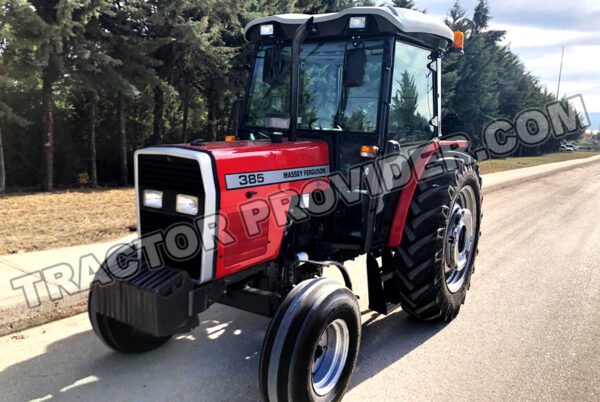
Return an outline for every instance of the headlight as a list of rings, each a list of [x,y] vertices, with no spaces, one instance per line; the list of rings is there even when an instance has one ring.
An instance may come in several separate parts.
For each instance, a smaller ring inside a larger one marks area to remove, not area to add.
[[[191,215],[198,215],[198,198],[194,196],[179,194],[176,197],[176,211],[180,213]]]
[[[143,197],[143,202],[144,206],[154,208],[160,209],[163,205],[162,201],[163,197],[163,192],[154,190],[144,190]]]
[[[366,18],[365,16],[361,16],[359,17],[351,17],[349,23],[349,28],[352,29],[365,29],[366,25]]]
[[[272,36],[274,33],[274,28],[273,24],[264,24],[260,26],[260,35],[263,36]]]

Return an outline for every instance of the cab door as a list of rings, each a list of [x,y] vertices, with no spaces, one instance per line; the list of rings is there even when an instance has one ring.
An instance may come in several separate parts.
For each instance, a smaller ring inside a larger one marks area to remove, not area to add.
[[[360,251],[369,243],[373,226],[373,215],[368,211],[373,207],[368,178],[374,178],[375,172],[373,168],[374,158],[361,155],[361,147],[366,146],[380,149],[383,136],[382,118],[385,114],[385,102],[381,101],[387,97],[386,87],[389,81],[390,52],[392,50],[389,46],[391,39],[386,39],[349,43],[350,47],[363,47],[366,60],[363,79],[361,85],[344,88],[337,119],[342,123],[343,131],[336,133],[333,140],[335,157],[333,169],[349,184],[345,189],[337,188],[340,197],[332,218],[332,228],[333,236],[337,241],[353,245]],[[353,200],[350,204],[345,200]]]
[[[394,45],[393,66],[393,72],[389,97],[389,112],[386,131],[384,135],[387,152],[399,152],[403,160],[409,160],[415,150],[430,142],[436,137],[439,130],[436,117],[440,108],[438,87],[439,83],[439,61],[431,50],[419,47],[397,40]],[[375,218],[372,245],[387,244],[390,226],[393,219],[401,189],[385,194],[381,199],[383,206],[378,206]]]

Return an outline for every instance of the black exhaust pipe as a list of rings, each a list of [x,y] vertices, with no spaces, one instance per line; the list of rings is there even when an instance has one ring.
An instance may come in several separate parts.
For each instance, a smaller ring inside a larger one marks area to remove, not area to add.
[[[290,89],[290,122],[288,138],[289,141],[295,141],[297,136],[298,105],[299,95],[300,53],[300,49],[301,45],[307,37],[308,33],[312,28],[314,17],[309,17],[302,25],[297,28],[292,41],[291,52],[292,65]]]

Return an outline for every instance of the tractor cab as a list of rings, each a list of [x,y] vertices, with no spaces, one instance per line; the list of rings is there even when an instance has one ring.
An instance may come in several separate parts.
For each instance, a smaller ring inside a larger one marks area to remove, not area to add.
[[[441,135],[441,104],[440,100],[441,60],[454,43],[454,33],[440,21],[425,14],[411,10],[391,7],[356,7],[337,13],[313,16],[293,14],[269,16],[252,21],[245,27],[245,36],[254,48],[249,61],[250,73],[238,133],[240,140],[294,141],[298,138],[319,138],[328,143],[330,170],[345,176],[349,183],[356,183],[349,191],[366,195],[363,177],[374,170],[355,168],[387,153],[400,151],[407,155],[417,146],[431,141]],[[392,219],[390,208],[385,209],[373,203],[394,202],[397,195],[388,194],[378,201],[361,195],[361,202],[351,206],[340,204],[330,218],[328,237],[336,242],[365,251],[373,244],[386,241],[387,233],[382,224]]]

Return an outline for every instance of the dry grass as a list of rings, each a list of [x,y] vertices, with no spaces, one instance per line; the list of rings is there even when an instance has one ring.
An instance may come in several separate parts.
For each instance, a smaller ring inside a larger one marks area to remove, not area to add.
[[[128,227],[136,224],[134,189],[115,189],[93,190],[88,189],[64,191],[48,193],[18,194],[9,194],[0,196],[0,255],[113,240],[130,234]]]
[[[515,169],[528,167],[551,163],[590,157],[599,154],[592,152],[561,152],[535,157],[523,157],[515,158],[497,159],[485,161],[479,163],[481,174],[486,174]]]

